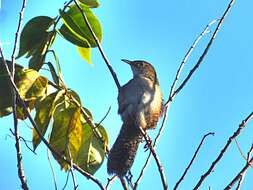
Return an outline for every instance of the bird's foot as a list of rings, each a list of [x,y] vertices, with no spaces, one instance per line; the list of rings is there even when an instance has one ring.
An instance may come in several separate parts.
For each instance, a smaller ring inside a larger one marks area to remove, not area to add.
[[[144,146],[144,152],[148,151],[150,147],[151,145],[152,147],[152,140],[149,138],[146,142],[146,144]]]

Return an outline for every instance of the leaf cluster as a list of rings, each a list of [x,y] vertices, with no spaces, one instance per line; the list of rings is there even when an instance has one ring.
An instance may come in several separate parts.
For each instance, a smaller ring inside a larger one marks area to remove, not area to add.
[[[81,56],[89,63],[91,63],[90,55],[93,48],[98,46],[92,35],[86,23],[83,19],[83,14],[85,14],[98,40],[102,42],[102,28],[99,21],[91,9],[100,6],[97,0],[79,0],[78,3],[82,10],[82,13],[75,4],[71,1],[65,5],[63,9],[59,11],[59,15],[54,18],[46,16],[37,16],[28,21],[21,32],[19,52],[17,58],[24,57],[29,58],[28,69],[18,64],[15,64],[15,83],[23,100],[24,100],[29,111],[35,110],[35,115],[34,120],[43,136],[48,135],[49,143],[55,151],[74,163],[91,174],[94,174],[102,164],[105,156],[108,143],[108,137],[105,129],[101,124],[90,125],[90,120],[93,124],[93,118],[90,110],[89,110],[82,105],[79,95],[64,84],[59,62],[56,52],[52,48],[55,38],[59,36],[76,46]],[[13,97],[12,87],[2,59],[0,59],[0,117],[4,117],[12,113]],[[32,137],[33,147],[35,151],[41,140],[35,129],[32,129]],[[23,108],[17,100],[17,118],[23,120],[27,117],[24,113]],[[54,157],[58,162],[63,170],[69,171],[70,167],[65,161],[53,154]],[[40,70],[47,65],[51,74],[53,81],[40,74]],[[50,62],[46,62],[46,58],[49,53],[53,53],[55,61],[55,65]],[[6,60],[9,67],[11,62]],[[54,90],[52,90],[48,87],[54,87]]]

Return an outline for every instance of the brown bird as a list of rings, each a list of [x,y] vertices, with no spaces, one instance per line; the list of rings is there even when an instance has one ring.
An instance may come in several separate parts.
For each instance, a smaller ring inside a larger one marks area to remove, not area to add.
[[[109,153],[108,157],[107,170],[109,174],[115,174],[120,177],[125,176],[130,169],[133,163],[139,144],[142,140],[142,134],[139,128],[140,127],[145,131],[148,129],[154,129],[162,112],[162,95],[156,73],[154,67],[148,62],[139,60],[135,61],[131,61],[123,59],[124,62],[130,65],[133,73],[133,78],[126,84],[120,88],[118,98],[118,106],[119,104],[118,112],[121,116],[123,123],[119,134]]]

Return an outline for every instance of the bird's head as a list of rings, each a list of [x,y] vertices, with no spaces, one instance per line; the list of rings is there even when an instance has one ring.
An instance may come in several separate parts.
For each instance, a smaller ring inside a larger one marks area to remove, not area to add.
[[[149,63],[145,61],[141,60],[130,61],[125,59],[122,59],[122,61],[130,65],[131,67],[131,69],[133,73],[134,77],[139,76],[143,76],[149,78],[154,81],[156,81],[157,80],[156,75],[156,73],[154,67]]]

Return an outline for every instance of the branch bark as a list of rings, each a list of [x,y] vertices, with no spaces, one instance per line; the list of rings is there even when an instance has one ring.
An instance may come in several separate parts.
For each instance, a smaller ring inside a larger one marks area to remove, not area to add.
[[[244,177],[249,167],[252,166],[253,162],[253,156],[250,161],[251,154],[253,153],[253,143],[248,153],[245,167],[238,173],[225,189],[226,190],[228,190],[232,188],[235,183],[239,180],[238,184],[236,188],[236,190],[240,190],[240,188],[242,184]]]
[[[232,136],[230,136],[228,140],[223,149],[222,149],[220,153],[217,157],[213,162],[207,171],[202,175],[200,179],[197,183],[195,187],[192,189],[196,190],[199,189],[199,188],[204,181],[210,174],[213,170],[217,164],[221,159],[228,148],[233,140],[241,133],[241,131],[246,125],[253,117],[253,112],[251,112],[246,118],[246,119],[242,121],[238,128],[234,133]]]
[[[203,143],[207,136],[208,137],[210,135],[212,135],[213,137],[214,133],[212,132],[211,132],[207,134],[203,136],[203,137],[193,156],[190,162],[186,168],[183,174],[178,181],[173,189],[175,190],[177,189],[179,185],[182,181],[190,168],[193,163],[193,162],[195,159]]]

